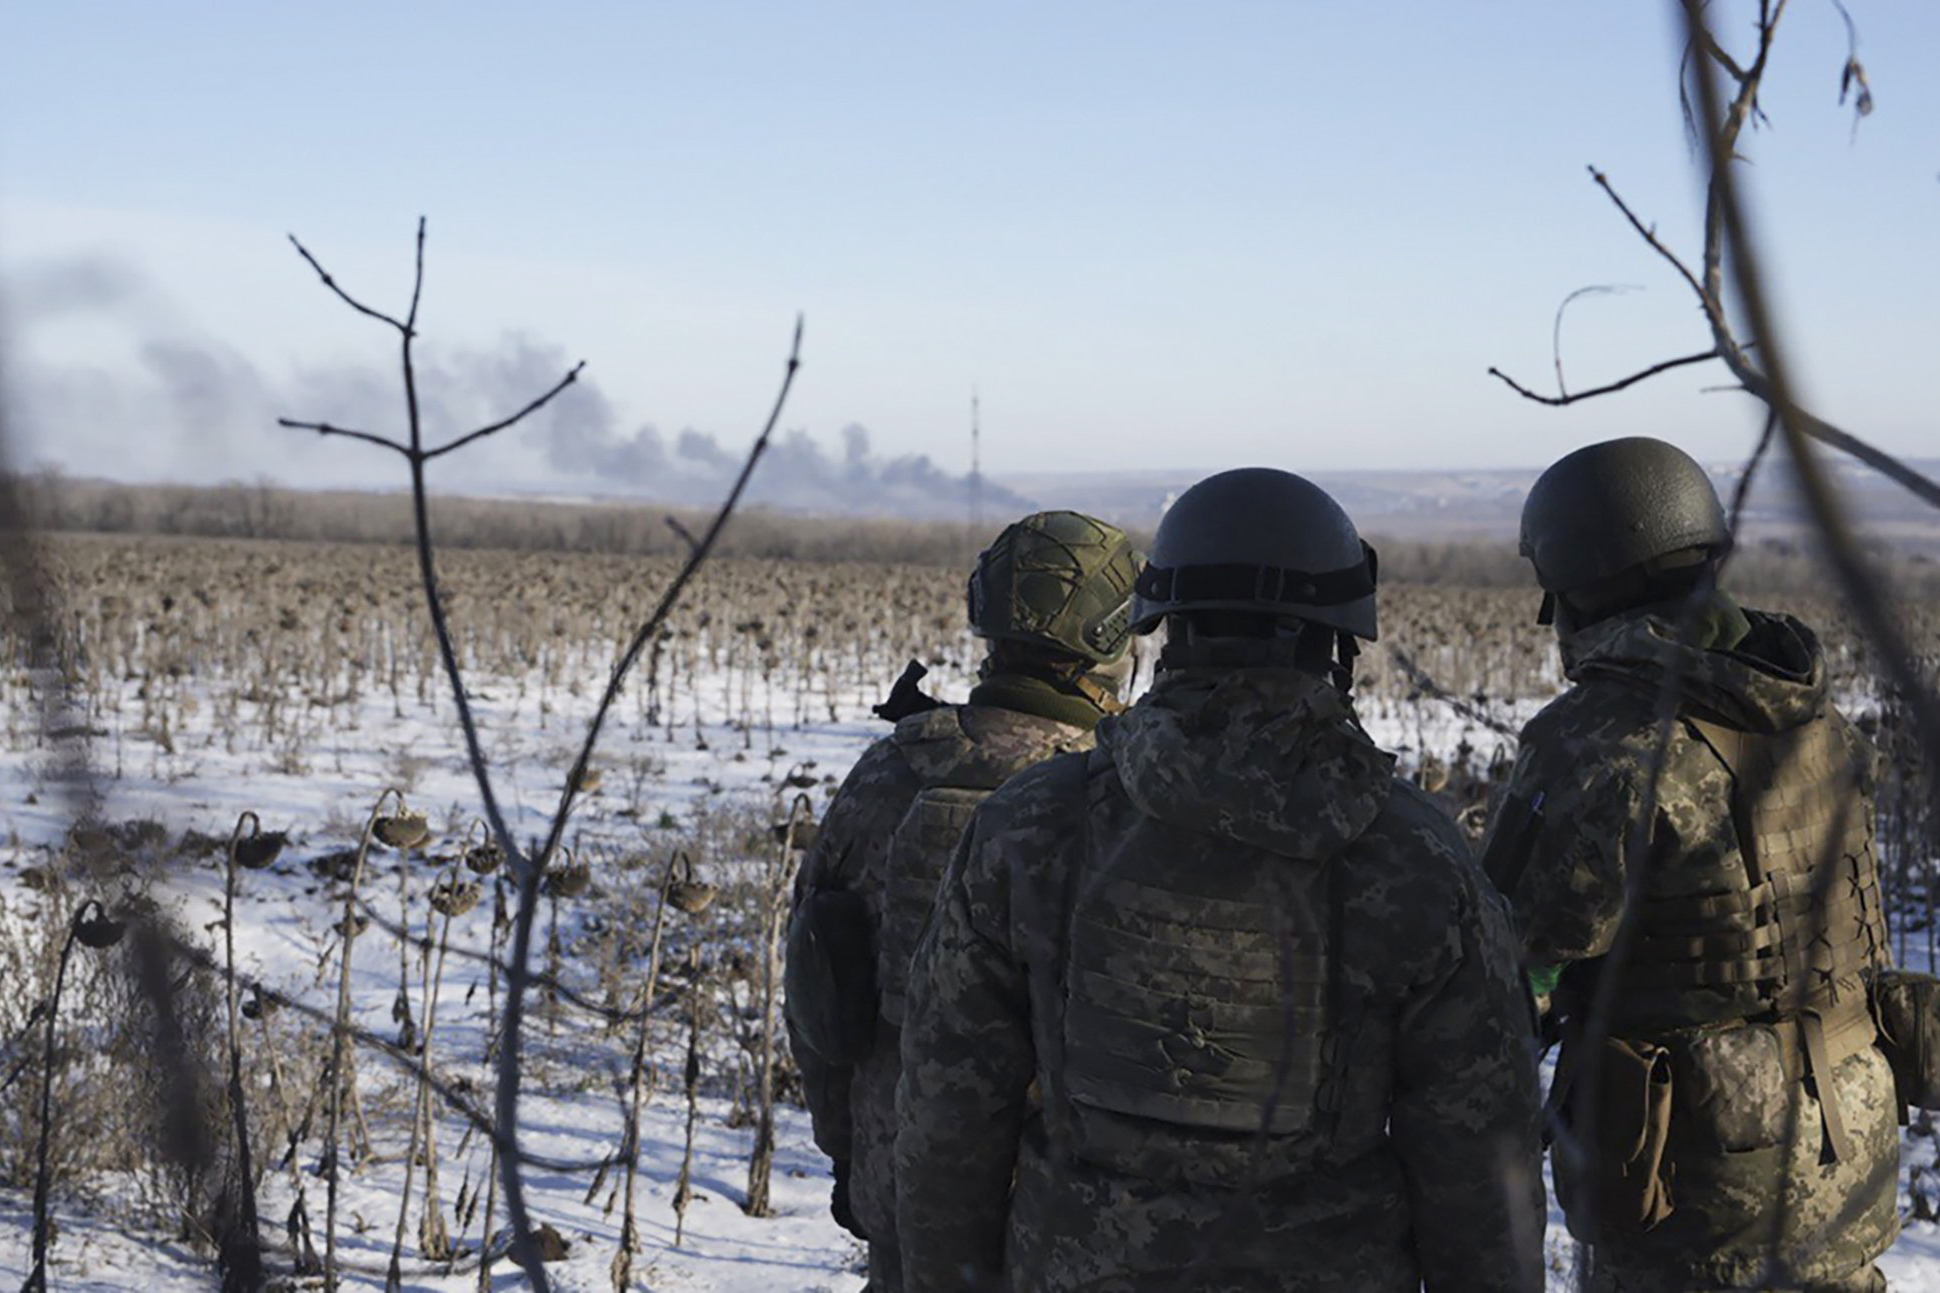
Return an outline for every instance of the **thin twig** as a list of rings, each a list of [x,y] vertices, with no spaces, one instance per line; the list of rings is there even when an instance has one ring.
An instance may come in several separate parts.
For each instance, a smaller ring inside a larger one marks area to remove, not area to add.
[[[782,384],[770,413],[735,482],[702,539],[663,594],[657,606],[633,638],[608,681],[564,788],[546,841],[535,863],[519,879],[519,902],[514,915],[513,939],[509,960],[499,1062],[498,1109],[499,1134],[511,1160],[516,1160],[521,1035],[532,930],[543,863],[558,849],[576,795],[606,719],[625,678],[647,642],[657,633],[684,589],[708,555],[733,512],[773,434],[799,366],[803,321],[798,315]],[[523,1231],[524,1210],[523,1181],[509,1165],[502,1170],[506,1206],[512,1221],[516,1246]],[[543,1276],[535,1262],[526,1272],[543,1293]]]
[[[1740,518],[1747,503],[1755,474],[1763,462],[1773,442],[1777,426],[1777,414],[1769,409],[1760,437],[1735,486],[1729,512],[1730,518],[1729,531],[1736,537]],[[1720,569],[1730,558],[1731,552],[1727,552],[1720,564]]]
[[[1653,225],[1646,225],[1617,192],[1605,173],[1593,165],[1586,167],[1594,181],[1604,192],[1640,236],[1665,260],[1677,271],[1694,293],[1702,299],[1705,294],[1696,276],[1680,257],[1659,238]]]
[[[347,1043],[374,1051],[414,1081],[421,1078],[448,1108],[489,1138],[495,1134],[492,1119],[472,1100],[470,1085],[449,1077],[391,1039],[353,1023],[339,1025],[331,1011],[307,1003],[240,970],[233,976],[237,986],[259,997],[271,1009],[287,1009]],[[614,1155],[574,1160],[530,1152],[522,1159],[527,1165],[564,1173],[592,1171],[617,1161]],[[224,974],[221,962],[211,953],[194,944],[169,936],[168,951],[185,963],[219,978]]]
[[[1714,349],[1661,362],[1618,381],[1597,388],[1556,396],[1549,396],[1528,389],[1493,365],[1487,370],[1490,375],[1496,377],[1525,399],[1555,407],[1559,407],[1617,392],[1669,370],[1722,358],[1720,351]]]
[[[1387,650],[1390,657],[1418,690],[1451,706],[1455,711],[1495,733],[1513,739],[1520,738],[1520,729],[1513,724],[1497,717],[1481,706],[1450,692],[1420,666],[1406,650],[1396,645],[1390,645]]]
[[[318,275],[325,286],[358,313],[387,324],[406,336],[410,336],[410,327],[389,315],[365,305],[348,294],[322,266],[294,234],[288,234],[288,239],[299,254]],[[422,235],[422,219],[420,225],[420,238]]]
[[[511,416],[465,434],[446,444],[421,454],[426,461],[461,448],[477,440],[509,428],[544,406],[576,381],[585,364],[583,360],[574,365],[558,383]]]
[[[426,218],[421,215],[417,226],[415,242],[414,282],[408,314],[402,330],[408,335],[414,335],[424,278],[424,253],[426,233]]]
[[[528,985],[556,995],[560,1001],[611,1027],[635,1021],[642,1013],[641,1009],[622,1008],[607,1004],[574,987],[562,978],[542,971],[531,971],[528,975]],[[385,914],[374,904],[360,896],[355,899],[359,913],[373,925],[395,939],[416,943],[420,938],[405,923]],[[503,973],[508,969],[507,963],[490,952],[460,946],[447,949],[450,956]]]
[[[1716,138],[1707,135],[1713,177],[1735,271],[1733,281],[1748,322],[1763,344],[1764,380],[1802,496],[1853,610],[1880,656],[1890,680],[1900,689],[1913,715],[1933,781],[1932,792],[1940,800],[1940,707],[1914,660],[1880,586],[1859,549],[1843,507],[1813,449],[1810,423],[1793,399],[1775,316],[1771,311],[1747,217],[1738,198],[1729,156]],[[1687,23],[1700,27],[1703,21],[1692,0],[1679,0]],[[1715,86],[1701,79],[1707,113],[1715,110]]]
[[[1619,284],[1593,284],[1578,288],[1570,292],[1559,303],[1552,323],[1552,346],[1554,371],[1556,375],[1558,396],[1568,395],[1561,355],[1561,326],[1569,306],[1578,299],[1587,295],[1601,295],[1643,290],[1639,285]]]
[[[409,322],[403,323],[364,306],[343,292],[294,236],[290,241],[331,290],[360,312],[393,325],[400,333],[400,359],[406,399],[408,442],[402,449],[410,468],[415,539],[421,580],[442,666],[454,700],[470,766],[481,797],[485,819],[518,889],[498,1061],[496,1124],[492,1131],[512,1236],[512,1256],[538,1293],[550,1288],[528,1221],[517,1140],[521,1029],[526,991],[531,980],[528,964],[533,920],[545,863],[557,852],[573,801],[607,715],[635,659],[657,631],[713,545],[738,502],[776,426],[798,367],[802,322],[798,316],[786,372],[770,416],[714,521],[633,641],[610,678],[566,785],[543,847],[532,857],[519,849],[508,828],[496,796],[454,646],[436,574],[429,520],[425,468],[427,460],[511,425],[541,407],[577,378],[577,365],[556,386],[511,417],[475,431],[433,451],[425,451],[413,356],[416,314],[423,281],[424,220],[419,220],[416,269]]]
[[[337,427],[328,423],[304,422],[286,418],[279,418],[276,423],[284,428],[315,431],[322,435],[347,437],[382,447],[409,457],[411,452],[402,444],[383,436],[359,430]]]

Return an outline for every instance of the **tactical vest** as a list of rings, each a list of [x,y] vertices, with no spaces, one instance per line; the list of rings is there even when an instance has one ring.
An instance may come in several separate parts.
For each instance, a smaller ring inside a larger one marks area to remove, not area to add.
[[[980,739],[965,725],[977,726],[977,707],[948,706],[909,715],[898,723],[893,739],[923,786],[890,837],[877,944],[881,1015],[894,1026],[902,1026],[910,961],[933,908],[941,880],[975,809],[1009,778],[1058,752],[1088,744],[1089,734],[1052,720],[1005,712],[987,721],[1001,725],[1001,739]]]
[[[1693,896],[1651,896],[1640,905],[1638,941],[1623,973],[1623,992],[1667,1000],[1694,1022],[1716,1022],[1721,1000],[1745,1022],[1777,1024],[1788,1070],[1795,1077],[1829,1073],[1841,1060],[1874,1044],[1865,975],[1888,962],[1888,930],[1882,911],[1874,850],[1872,805],[1856,775],[1838,717],[1829,714],[1786,732],[1768,735],[1745,732],[1686,716],[1683,723],[1731,775],[1730,811],[1738,852],[1719,856],[1719,875],[1700,879]],[[1839,1157],[1845,1154],[1845,1132],[1829,1079],[1817,1082],[1828,1140]]]
[[[1337,1054],[1330,953],[1335,927],[1330,863],[1293,859],[1143,817],[1125,798],[1104,756],[1094,756],[1085,839],[1067,879],[1055,1098],[1068,1114],[1070,1146],[1079,1156],[1134,1175],[1234,1187],[1316,1159],[1335,1100],[1330,1078]]]

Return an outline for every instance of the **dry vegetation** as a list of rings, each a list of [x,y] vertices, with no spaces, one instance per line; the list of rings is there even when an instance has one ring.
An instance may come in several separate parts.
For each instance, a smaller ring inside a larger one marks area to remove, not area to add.
[[[408,1213],[362,1218],[422,1271],[482,1269],[494,1213],[485,1108],[499,979],[467,958],[498,951],[511,891],[459,822],[439,822],[420,847],[356,849],[354,835],[293,862],[317,899],[316,980],[250,994],[239,1045],[249,1085],[247,1173],[223,1080],[221,962],[179,968],[203,1145],[186,1161],[155,1130],[163,1115],[147,1011],[98,952],[71,969],[53,1065],[39,1062],[42,1014],[67,916],[85,892],[123,911],[145,904],[159,874],[222,864],[223,840],[174,823],[126,825],[103,841],[71,841],[66,860],[44,859],[7,910],[0,965],[18,987],[0,1013],[0,1179],[30,1183],[41,1084],[56,1082],[52,1170],[56,1192],[72,1197],[135,1179],[115,1195],[178,1234],[214,1248],[245,1178],[275,1204],[263,1216],[277,1262],[302,1270],[333,1234],[323,1204],[330,1022],[347,930],[362,931],[363,954],[395,967],[394,1029],[361,1037],[346,1060],[345,1169],[409,1165]],[[58,584],[66,680],[103,771],[200,743],[215,764],[240,749],[296,777],[376,706],[400,718],[440,702],[442,678],[409,549],[398,545],[69,533],[46,538],[45,559]],[[638,821],[637,849],[595,842],[556,862],[546,889],[540,987],[525,1070],[527,1089],[602,1098],[634,1129],[645,1105],[696,1113],[703,1099],[726,1101],[730,1125],[762,1128],[768,1100],[797,1093],[786,1051],[768,1060],[775,904],[796,854],[777,837],[796,791],[827,792],[827,773],[790,768],[767,803],[719,802],[682,820]],[[658,637],[623,701],[627,723],[684,744],[719,739],[723,696],[739,745],[775,748],[791,729],[852,715],[914,656],[964,676],[979,650],[962,629],[961,567],[941,564],[788,560],[742,556],[711,561]],[[1361,662],[1362,713],[1413,744],[1412,771],[1478,831],[1508,748],[1487,729],[1512,726],[1559,685],[1550,636],[1532,623],[1536,599],[1522,583],[1493,577],[1500,553],[1410,548],[1388,566],[1382,641]],[[476,688],[508,689],[563,731],[675,568],[677,556],[461,549],[443,554],[441,580],[463,663]],[[1902,722],[1841,608],[1813,596],[1802,564],[1767,551],[1742,568],[1754,602],[1796,610],[1824,629],[1839,687],[1897,759],[1881,812],[1901,943],[1935,937],[1920,845],[1934,829]],[[590,1202],[616,1226],[633,1213],[631,1128],[598,1160],[577,1164]],[[0,672],[0,708],[16,749],[44,744],[24,670]],[[607,793],[638,804],[655,768],[606,769]],[[1911,626],[1931,661],[1940,638],[1940,610],[1922,600]],[[247,925],[272,901],[243,884],[236,921]],[[1466,706],[1459,743],[1424,724]],[[469,986],[444,991],[447,943]],[[1421,573],[1466,574],[1476,583],[1410,581]],[[684,1184],[671,1199],[678,1215],[693,1194]]]

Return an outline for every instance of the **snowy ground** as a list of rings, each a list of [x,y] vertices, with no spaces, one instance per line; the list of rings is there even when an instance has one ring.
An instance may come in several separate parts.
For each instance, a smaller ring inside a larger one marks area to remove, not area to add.
[[[111,822],[154,817],[178,836],[186,828],[225,836],[239,811],[255,810],[266,828],[292,831],[291,847],[272,870],[246,876],[237,924],[240,968],[309,1002],[324,1003],[333,989],[317,972],[336,911],[306,862],[352,842],[380,789],[399,783],[439,829],[461,830],[477,794],[457,749],[451,706],[437,687],[398,714],[389,695],[369,697],[353,721],[321,734],[293,767],[287,750],[252,745],[246,720],[236,740],[216,728],[214,703],[197,705],[162,745],[103,713],[94,749]],[[680,1247],[674,1247],[673,1197],[685,1130],[678,1010],[669,1010],[654,1043],[656,1089],[644,1115],[635,1286],[655,1290],[854,1290],[862,1287],[861,1248],[827,1216],[827,1165],[812,1145],[805,1113],[782,1109],[773,1179],[774,1216],[757,1220],[742,1213],[752,1130],[731,1124],[732,1045],[714,1041],[696,1140],[695,1189]],[[657,869],[686,831],[735,804],[778,820],[791,793],[783,778],[806,773],[817,810],[865,744],[886,729],[866,713],[875,695],[828,696],[810,711],[836,710],[837,720],[797,727],[766,725],[764,698],[744,679],[718,679],[672,701],[673,727],[630,691],[596,758],[605,782],[576,815],[574,837],[601,885],[637,884],[636,858]],[[523,1117],[528,1150],[579,1163],[611,1154],[620,1141],[625,1042],[569,1022],[555,1038],[536,1020]],[[593,697],[554,694],[542,703],[515,679],[474,679],[478,715],[516,833],[541,832]],[[212,1287],[207,1259],[97,1213],[61,1208],[52,1287],[75,1290],[142,1288],[152,1293]],[[550,1269],[561,1290],[607,1290],[620,1227],[610,1176],[587,1201],[593,1173],[533,1168],[527,1175],[534,1219],[552,1224],[568,1242],[567,1258]],[[346,1287],[381,1288],[403,1185],[405,1120],[373,1112],[375,1157],[346,1181],[339,1245],[354,1273]],[[18,892],[17,869],[66,830],[63,803],[47,780],[50,752],[12,748],[0,755],[0,831],[17,842],[12,859],[0,859],[0,896]],[[455,957],[447,974],[433,1052],[444,1071],[484,1084],[485,996],[476,964]],[[1424,749],[1444,756],[1465,740],[1487,755],[1498,739],[1442,708],[1369,706],[1369,727],[1411,765]],[[354,1000],[357,1023],[390,1036],[397,945],[374,927],[357,942]],[[1940,1289],[1940,1233],[1916,1223],[1884,1262],[1895,1289]],[[220,913],[221,874],[206,860],[176,866],[167,897],[193,930]],[[449,1113],[438,1122],[442,1203],[449,1212],[460,1187],[481,1182],[486,1158],[476,1142],[457,1153],[465,1125]],[[29,1266],[29,1199],[0,1192],[0,1282],[22,1280]],[[448,1272],[415,1260],[415,1215],[405,1244],[405,1289],[449,1291],[477,1287],[475,1258]],[[265,1230],[278,1234],[292,1197],[290,1177],[271,1171],[264,1187]],[[378,871],[368,890],[382,915],[396,913],[396,855],[372,855]],[[454,947],[485,950],[490,904],[454,925]],[[359,1063],[375,1111],[398,1075],[373,1056]],[[1569,1241],[1551,1215],[1552,1288],[1568,1288]],[[307,1180],[308,1208],[321,1248],[322,1182]],[[946,697],[962,697],[969,680],[947,676],[929,680]],[[521,1281],[500,1261],[493,1286],[515,1288]],[[453,1238],[477,1247],[478,1225]],[[421,895],[434,873],[422,868],[414,882]],[[755,875],[767,857],[742,860]]]

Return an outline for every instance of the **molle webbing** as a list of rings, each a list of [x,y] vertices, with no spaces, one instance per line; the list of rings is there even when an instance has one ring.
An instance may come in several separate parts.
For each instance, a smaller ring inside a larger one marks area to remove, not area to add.
[[[910,961],[935,903],[936,895],[952,853],[978,805],[990,794],[993,787],[929,787],[922,791],[892,836],[884,894],[879,943],[881,953],[878,968],[882,1015],[891,1025],[902,1026]]]
[[[1779,1029],[1789,1074],[1815,1079],[1828,1142],[1836,1158],[1847,1156],[1846,1130],[1829,1075],[1839,1062],[1873,1044],[1874,1032],[1863,974],[1883,958],[1887,938],[1871,841],[1871,805],[1859,788],[1837,719],[1823,717],[1781,734],[1747,733],[1686,716],[1686,727],[1713,752],[1731,776],[1731,816],[1742,870],[1718,875],[1719,883],[1741,886],[1729,892],[1649,899],[1642,905],[1640,939],[1625,972],[1626,982],[1638,988],[1686,991],[1752,989],[1765,1006],[1763,1020],[1798,1025]]]
[[[1833,721],[1823,718],[1777,735],[1752,734],[1687,717],[1688,727],[1715,753],[1732,777],[1731,813],[1743,865],[1742,890],[1719,895],[1657,899],[1646,904],[1634,982],[1645,987],[1718,987],[1753,984],[1782,1011],[1836,1003],[1838,984],[1874,964],[1885,943],[1878,882],[1871,850],[1869,806],[1858,792],[1841,734]]]
[[[878,979],[881,1015],[894,1026],[902,1025],[910,961],[929,918],[947,866],[978,805],[1009,778],[1067,747],[1074,729],[1051,720],[1011,715],[1001,740],[980,741],[966,728],[963,709],[945,706],[903,719],[894,737],[923,786],[892,834],[888,850],[878,942]]]
[[[1155,826],[1152,836],[1141,832],[1113,855],[1088,857],[1076,890],[1066,954],[1063,1094],[1076,1104],[1174,1126],[1186,1134],[1267,1132],[1287,1136],[1312,1127],[1331,1058],[1327,866],[1280,857],[1222,840],[1216,857],[1160,856],[1153,843],[1175,832]]]

